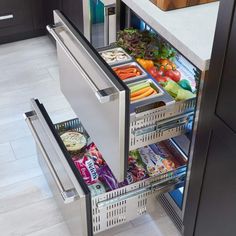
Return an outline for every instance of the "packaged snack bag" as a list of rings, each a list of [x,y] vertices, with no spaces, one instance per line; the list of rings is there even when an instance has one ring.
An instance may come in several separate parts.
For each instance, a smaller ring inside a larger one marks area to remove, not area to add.
[[[99,151],[94,143],[92,143],[88,145],[86,149],[86,155],[90,156],[93,160],[95,164],[95,166],[96,164],[98,168],[99,167],[103,165],[106,165],[106,163],[102,156],[102,155]]]
[[[74,161],[75,166],[76,166],[83,178],[86,183],[86,184],[90,185],[96,183],[98,180],[98,174],[96,168],[94,164],[94,161],[88,156],[84,155],[82,158]]]
[[[167,172],[167,171],[164,165],[163,165],[161,156],[156,154],[155,153],[149,146],[144,146],[146,147],[139,148],[138,150],[140,154],[142,160],[146,167],[147,171],[149,175],[149,176],[153,176]]]
[[[90,190],[92,198],[94,196],[96,196],[102,194],[106,192],[105,186],[99,181],[96,183],[88,186]]]
[[[148,175],[143,163],[140,156],[139,152],[136,150],[132,151],[130,151],[128,161],[128,166],[127,177],[124,181],[119,184],[120,187],[131,184],[144,179],[148,177]]]
[[[109,190],[114,190],[118,188],[119,187],[118,182],[114,176],[112,172],[108,166],[106,165],[102,166],[102,167],[98,169],[99,179],[101,182],[107,186]]]
[[[173,155],[169,150],[165,144],[163,143],[165,142],[161,142],[159,143],[158,143],[150,145],[151,148],[156,154],[161,156],[163,165],[164,165],[167,170],[169,171],[177,169],[180,165]]]

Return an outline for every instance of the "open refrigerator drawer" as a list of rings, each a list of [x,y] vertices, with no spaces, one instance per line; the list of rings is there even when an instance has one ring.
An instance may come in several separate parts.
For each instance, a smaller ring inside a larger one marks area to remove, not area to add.
[[[169,170],[159,174],[146,176],[144,179],[131,183],[125,182],[117,184],[118,188],[110,189],[106,188],[106,192],[94,192],[90,185],[85,183],[85,179],[81,171],[75,165],[76,161],[68,151],[60,136],[64,133],[71,130],[82,133],[89,139],[90,139],[87,133],[78,119],[74,119],[57,124],[53,124],[43,105],[36,100],[32,100],[33,111],[26,114],[26,120],[31,130],[37,145],[39,151],[38,156],[40,164],[46,176],[53,191],[55,197],[70,228],[76,235],[81,229],[84,235],[92,235],[131,220],[143,214],[150,212],[155,204],[157,196],[162,193],[167,192],[178,187],[183,183],[186,172],[186,157],[172,140],[165,140],[165,146],[172,154],[174,158],[179,164],[175,169]],[[105,186],[107,182],[102,182]]]
[[[105,61],[103,53],[106,53],[115,48],[106,47],[96,50],[85,38],[82,34],[75,29],[59,11],[54,11],[54,17],[55,25],[46,27],[57,43],[57,49],[60,72],[60,80],[61,90],[69,102],[72,108],[81,121],[103,155],[117,179],[120,181],[126,177],[128,166],[128,151],[187,133],[191,128],[191,123],[196,100],[195,98],[187,99],[183,101],[175,101],[149,73],[138,63],[121,48],[117,47],[117,53],[124,61]],[[124,69],[134,69],[138,75],[134,78],[130,78],[124,81],[119,73]],[[142,87],[147,90],[148,97],[132,98],[133,94],[138,94],[137,88]]]

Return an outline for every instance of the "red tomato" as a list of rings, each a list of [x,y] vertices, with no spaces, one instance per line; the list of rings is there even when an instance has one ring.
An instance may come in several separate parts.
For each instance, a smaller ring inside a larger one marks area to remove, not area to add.
[[[149,68],[148,71],[154,78],[158,76],[160,76],[164,75],[164,70],[158,70],[157,67],[154,66],[154,67]]]
[[[178,82],[180,81],[181,77],[181,73],[177,70],[166,70],[165,72],[165,76],[166,76],[170,77],[173,81]]]
[[[166,76],[159,76],[154,78],[160,83],[164,83],[171,79],[170,77]]]

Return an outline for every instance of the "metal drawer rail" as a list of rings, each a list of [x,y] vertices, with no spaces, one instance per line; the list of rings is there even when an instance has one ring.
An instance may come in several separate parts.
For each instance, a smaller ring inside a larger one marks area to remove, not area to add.
[[[184,172],[180,174],[177,178],[173,179],[171,179],[171,178],[160,181],[156,183],[151,184],[147,186],[145,186],[136,190],[134,190],[116,197],[112,198],[108,200],[101,201],[97,203],[97,207],[100,209],[107,206],[114,204],[115,204],[124,200],[126,200],[141,194],[147,192],[161,191],[167,189],[171,188],[173,185],[173,187],[183,181],[182,179],[184,178],[186,174],[185,171]]]

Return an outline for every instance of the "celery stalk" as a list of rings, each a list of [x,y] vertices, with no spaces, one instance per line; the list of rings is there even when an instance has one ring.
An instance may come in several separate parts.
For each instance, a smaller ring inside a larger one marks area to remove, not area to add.
[[[141,83],[136,85],[130,86],[128,85],[130,89],[131,93],[137,92],[138,91],[142,89],[150,86],[150,83],[148,82],[143,82],[145,83]]]

